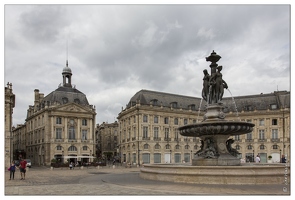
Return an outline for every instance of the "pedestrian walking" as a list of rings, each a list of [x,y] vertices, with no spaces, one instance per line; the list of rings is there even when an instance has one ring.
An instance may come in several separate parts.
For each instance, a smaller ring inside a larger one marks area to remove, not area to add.
[[[14,177],[16,166],[14,161],[12,161],[10,168],[9,166],[10,175],[10,179],[8,180],[14,179]]]
[[[256,164],[257,163],[260,163],[260,158],[258,154],[255,159]]]
[[[22,158],[21,157],[21,161],[19,166],[21,178],[20,180],[25,180],[26,168],[27,162]]]

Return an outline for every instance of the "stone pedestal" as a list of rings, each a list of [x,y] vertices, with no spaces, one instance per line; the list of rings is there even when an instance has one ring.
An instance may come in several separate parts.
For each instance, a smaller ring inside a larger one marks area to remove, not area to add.
[[[193,159],[192,160],[192,165],[195,166],[236,166],[240,165],[240,160],[236,157],[232,155],[231,154],[229,150],[231,149],[231,144],[227,144],[227,141],[229,136],[227,135],[207,135],[205,136],[201,136],[202,141],[202,149],[197,153],[197,157]]]

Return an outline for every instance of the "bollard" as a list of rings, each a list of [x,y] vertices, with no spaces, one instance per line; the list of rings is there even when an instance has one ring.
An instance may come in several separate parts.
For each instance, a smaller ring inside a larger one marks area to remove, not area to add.
[[[113,169],[115,169],[115,165],[113,165]]]
[[[100,166],[98,164],[97,169],[100,169]]]
[[[50,170],[53,170],[53,167],[51,167]]]
[[[80,168],[82,171],[84,167],[82,166]]]

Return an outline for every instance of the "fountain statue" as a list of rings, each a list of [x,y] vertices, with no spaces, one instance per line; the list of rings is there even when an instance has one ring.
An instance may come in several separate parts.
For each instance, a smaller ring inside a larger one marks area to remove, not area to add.
[[[223,111],[224,107],[223,106],[222,99],[224,92],[224,88],[228,88],[227,83],[223,80],[221,71],[223,67],[217,64],[221,57],[213,51],[209,57],[206,57],[206,61],[211,62],[210,66],[211,70],[211,74],[210,76],[207,70],[203,70],[204,75],[203,82],[202,97],[207,102],[206,109],[202,122],[183,126],[179,128],[180,134],[184,136],[193,137],[199,137],[202,143],[201,148],[195,155],[197,156],[192,159],[192,165],[201,166],[231,166],[240,165],[240,159],[237,158],[238,151],[232,147],[233,139],[227,139],[231,136],[245,134],[253,131],[254,124],[240,121],[229,121],[225,120],[225,114]]]

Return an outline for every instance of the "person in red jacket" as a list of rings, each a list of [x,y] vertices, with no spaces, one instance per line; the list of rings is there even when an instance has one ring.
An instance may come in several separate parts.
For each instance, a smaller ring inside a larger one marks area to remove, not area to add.
[[[24,159],[21,159],[20,166],[19,167],[21,176],[21,180],[25,180],[26,167],[27,163]]]

